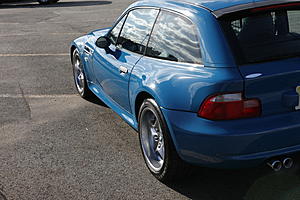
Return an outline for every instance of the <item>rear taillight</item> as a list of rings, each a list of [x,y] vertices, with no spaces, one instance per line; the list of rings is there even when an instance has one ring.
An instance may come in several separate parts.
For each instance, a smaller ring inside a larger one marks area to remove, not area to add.
[[[212,120],[230,120],[244,118],[248,118],[260,116],[261,112],[261,105],[259,99],[247,99],[243,98],[242,93],[235,93],[231,94],[222,94],[209,97],[205,100],[198,111],[198,115],[201,117]]]

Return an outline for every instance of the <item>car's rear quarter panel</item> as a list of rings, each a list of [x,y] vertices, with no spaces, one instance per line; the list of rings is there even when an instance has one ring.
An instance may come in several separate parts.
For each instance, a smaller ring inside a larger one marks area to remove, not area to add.
[[[174,110],[179,110],[191,112],[197,112],[204,99],[209,95],[217,93],[232,92],[243,91],[243,81],[240,76],[239,71],[235,68],[215,68],[205,67],[201,65],[196,65],[179,63],[166,61],[145,57],[143,57],[133,69],[130,81],[129,89],[131,100],[133,103],[138,93],[144,91],[148,92],[155,97],[161,107]]]

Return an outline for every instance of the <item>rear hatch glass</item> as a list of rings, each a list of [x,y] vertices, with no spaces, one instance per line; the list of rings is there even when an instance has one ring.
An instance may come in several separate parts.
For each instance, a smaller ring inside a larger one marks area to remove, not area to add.
[[[291,8],[291,7],[284,9],[281,6],[280,9],[271,10],[267,10],[263,12],[255,12],[255,8],[254,10],[223,18],[221,21],[223,27],[230,42],[234,49],[238,62],[242,64],[261,62],[299,56],[300,54],[300,7]]]
[[[299,103],[299,95],[296,88],[300,86],[300,5],[289,4],[285,5],[278,5],[262,8],[258,8],[228,15],[221,18],[220,22],[238,63],[240,71],[245,81],[244,93],[247,98],[259,98],[262,103],[262,111],[263,115],[296,111]]]

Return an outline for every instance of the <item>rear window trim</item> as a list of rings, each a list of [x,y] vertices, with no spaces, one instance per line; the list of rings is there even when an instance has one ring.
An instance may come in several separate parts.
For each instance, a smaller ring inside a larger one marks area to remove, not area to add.
[[[268,1],[255,2],[244,4],[228,7],[221,9],[213,11],[212,14],[217,18],[221,18],[227,15],[230,15],[235,14],[241,12],[246,12],[253,9],[265,7],[278,5],[282,5],[287,4],[285,5],[296,3],[300,3],[300,1],[298,0],[276,0],[276,2],[273,1],[275,0],[266,0]]]

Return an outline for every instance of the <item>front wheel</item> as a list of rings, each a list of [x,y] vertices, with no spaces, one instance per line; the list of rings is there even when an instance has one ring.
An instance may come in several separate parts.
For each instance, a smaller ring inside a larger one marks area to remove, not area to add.
[[[80,57],[79,52],[77,49],[75,49],[72,55],[72,59],[73,75],[75,84],[77,91],[82,98],[89,99],[92,95],[92,93],[88,87],[86,78],[84,70],[83,64]]]
[[[60,0],[38,0],[38,2],[42,5],[53,4],[58,2]]]
[[[155,100],[151,99],[146,99],[143,103],[140,109],[139,114],[139,134],[140,144],[144,159],[147,166],[151,173],[159,180],[163,182],[169,182],[180,177],[182,175],[183,175],[187,166],[179,157],[176,151],[163,116],[160,109]]]

